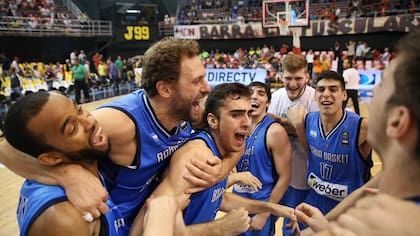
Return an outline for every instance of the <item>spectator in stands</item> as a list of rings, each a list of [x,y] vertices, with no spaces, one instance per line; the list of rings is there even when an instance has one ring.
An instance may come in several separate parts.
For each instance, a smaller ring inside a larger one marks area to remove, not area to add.
[[[342,52],[343,50],[341,44],[337,41],[336,41],[332,49],[332,50],[334,54],[334,60],[337,60],[337,72],[341,74],[342,74],[343,70],[342,59]]]
[[[383,54],[381,56],[380,60],[382,64],[386,67],[389,63],[391,58],[391,52],[390,54],[389,49],[387,46],[384,50]]]
[[[66,59],[65,62],[65,75],[64,75],[66,80],[72,80],[72,75],[71,71],[72,65],[69,59]],[[69,78],[65,77],[68,76],[69,76]]]
[[[122,78],[122,73],[124,65],[122,60],[121,56],[117,56],[117,60],[115,60],[115,63],[114,63],[116,67],[118,74],[118,79],[121,80]]]
[[[107,64],[105,64],[103,60],[100,60],[97,68],[98,76],[100,77],[102,84],[108,84],[108,68]]]
[[[16,99],[22,95],[22,83],[20,77],[17,72],[16,67],[11,67],[10,70],[10,78],[11,90],[11,94],[12,100]]]
[[[2,67],[3,72],[3,76],[8,74],[9,71],[11,66],[11,62],[10,60],[6,55],[6,54],[2,52],[1,54],[0,52],[0,63]]]
[[[331,65],[329,57],[327,54],[323,54],[321,55],[321,59],[322,67],[321,72],[328,71],[331,69]]]
[[[356,47],[356,60],[364,60],[364,54],[366,47],[365,48],[365,43],[361,41],[359,41]]]
[[[86,55],[84,50],[80,50],[78,57],[81,65],[82,63],[84,66],[87,57],[86,56]]]
[[[11,62],[10,68],[15,68],[15,69],[18,74],[21,70],[18,63],[19,63],[20,58],[16,56],[13,58],[12,64]]]
[[[50,63],[49,65],[45,65],[45,69],[44,80],[46,82],[47,86],[47,88],[49,91],[53,89],[53,83],[56,77],[52,67],[54,66]]]
[[[38,68],[38,65],[34,64],[36,65],[33,65],[32,70],[34,80],[35,79],[40,79],[41,77],[41,73]]]
[[[359,114],[360,116],[358,96],[358,92],[360,81],[360,76],[358,72],[353,66],[352,62],[348,59],[344,59],[343,64],[344,70],[343,74],[347,96],[346,100],[343,103],[343,108],[346,108],[348,100],[351,98],[353,105],[355,113]]]
[[[75,63],[72,68],[72,72],[74,80],[75,94],[75,99],[77,103],[77,104],[81,104],[81,92],[83,89],[84,97],[84,102],[89,102],[89,96],[88,79],[84,65],[80,64],[79,58],[76,58],[74,62],[76,62]]]
[[[306,60],[308,64],[308,72],[310,77],[313,78],[313,70],[314,58],[315,56],[312,49],[309,49],[308,53],[306,55]]]
[[[282,55],[286,55],[288,52],[289,48],[287,44],[282,44],[282,47],[280,49],[280,54]]]
[[[117,68],[115,64],[112,60],[111,57],[108,57],[107,61],[108,71],[108,77],[110,78],[112,85],[114,93],[114,95],[118,95],[119,93],[119,86],[120,80],[118,76],[118,72]]]
[[[71,65],[74,65],[77,58],[78,58],[76,50],[75,50],[71,52],[70,55],[70,59]]]
[[[356,43],[355,41],[351,40],[346,44],[347,50],[347,56],[349,60],[353,61],[355,55]]]

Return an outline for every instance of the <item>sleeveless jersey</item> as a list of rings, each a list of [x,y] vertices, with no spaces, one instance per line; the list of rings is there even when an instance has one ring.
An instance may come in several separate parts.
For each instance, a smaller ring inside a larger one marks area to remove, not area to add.
[[[227,178],[207,189],[197,193],[192,194],[190,198],[190,203],[184,211],[184,220],[186,225],[196,224],[201,223],[208,222],[214,220],[222,202],[224,191],[225,193],[227,182]],[[206,131],[202,131],[190,139],[200,139],[204,140],[207,145],[214,155],[220,158],[222,157],[212,137]]]
[[[366,174],[370,167],[359,152],[358,143],[359,133],[362,120],[357,114],[344,110],[343,117],[334,128],[330,131],[328,135],[324,135],[319,112],[309,113],[306,118],[306,134],[309,153],[309,164],[307,180],[311,189],[305,201],[319,208],[325,214],[335,206],[340,201],[365,183],[367,179]]]
[[[262,182],[262,189],[256,191],[248,185],[240,183],[233,184],[233,192],[243,197],[267,202],[270,197],[273,188],[279,177],[276,171],[274,161],[272,156],[268,151],[266,147],[267,132],[270,126],[276,122],[274,119],[267,115],[259,122],[250,135],[246,138],[245,147],[245,151],[243,155],[236,166],[238,172],[249,171]],[[277,216],[269,215],[263,228],[258,231],[248,231],[241,234],[241,236],[250,235],[258,235],[265,236],[274,235],[275,227],[275,223],[278,218]],[[251,218],[254,214],[250,214]]]
[[[162,171],[167,168],[169,158],[190,136],[193,131],[189,122],[182,121],[174,130],[174,134],[167,131],[159,122],[155,114],[144,90],[139,90],[101,107],[113,108],[123,112],[134,122],[136,129],[136,136],[138,141],[135,160],[132,166],[117,166],[108,159],[104,160],[99,163],[99,168],[103,174],[108,187],[107,189],[115,204],[119,206],[121,212],[126,220],[129,226],[148,196],[153,192],[159,182],[158,180]]]
[[[238,172],[249,171],[261,181],[262,185],[262,189],[255,191],[248,185],[238,183],[233,186],[233,192],[247,198],[259,200],[268,200],[271,194],[273,188],[278,178],[278,176],[276,172],[273,158],[266,148],[266,137],[269,127],[276,122],[274,119],[266,115],[261,122],[257,124],[251,135],[246,138],[245,145],[245,151],[243,155],[236,166]]]
[[[284,194],[280,202],[282,204],[294,208],[305,200],[309,191],[309,187],[306,180],[308,167],[308,156],[302,144],[297,139],[296,135],[289,135],[289,140],[292,146],[291,175],[290,186]],[[285,88],[280,88],[272,94],[272,97],[268,112],[282,117],[286,117],[287,112],[290,107],[297,105],[304,107],[306,112],[313,112],[319,110],[315,99],[315,89],[307,85],[303,94],[298,98],[292,101],[288,96]],[[291,221],[287,218],[284,218],[282,230],[284,236],[296,235],[296,233],[292,234],[290,228],[285,226]],[[304,226],[300,224],[300,229]]]
[[[319,110],[316,102],[314,98],[315,96],[315,89],[309,86],[306,86],[304,93],[298,98],[292,101],[288,98],[287,92],[285,88],[281,88],[276,91],[272,94],[272,97],[268,112],[277,115],[281,117],[286,117],[287,112],[289,108],[296,105],[303,106],[306,112],[313,112]],[[291,176],[290,186],[296,189],[301,190],[305,190],[309,189],[306,182],[307,170],[307,154],[304,148],[300,143],[295,136],[289,135],[289,139],[292,146]]]
[[[67,197],[63,188],[59,186],[46,185],[30,180],[26,180],[23,184],[20,193],[19,203],[17,209],[17,217],[20,230],[20,235],[24,236],[28,234],[29,230],[33,223],[46,209],[55,204],[62,202],[67,201]],[[125,226],[125,222],[119,211],[118,207],[111,201],[108,199],[106,203],[109,208],[108,212],[105,216],[105,220],[101,219],[101,230],[100,228],[101,235],[117,236],[128,235],[128,230]]]
[[[418,205],[420,205],[420,196],[414,196],[416,197],[412,197],[405,199],[413,202],[414,202]]]

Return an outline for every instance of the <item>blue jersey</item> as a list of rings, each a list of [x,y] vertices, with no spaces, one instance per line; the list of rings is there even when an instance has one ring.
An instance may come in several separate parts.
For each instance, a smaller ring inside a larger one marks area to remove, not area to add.
[[[247,137],[245,143],[245,151],[243,155],[236,166],[238,172],[249,171],[261,181],[263,188],[256,191],[249,186],[244,184],[238,183],[233,186],[233,192],[247,198],[265,201],[269,199],[273,188],[278,179],[277,173],[275,169],[274,161],[272,156],[267,149],[266,140],[267,131],[272,124],[276,122],[274,119],[266,115],[260,123],[255,127],[250,136]]]
[[[249,185],[238,183],[233,186],[233,192],[246,198],[264,201],[268,201],[270,197],[273,188],[279,177],[276,171],[274,161],[272,156],[267,149],[266,141],[267,137],[267,132],[270,126],[276,122],[274,119],[267,115],[259,122],[252,132],[251,135],[246,138],[245,149],[244,155],[241,158],[236,166],[238,172],[249,171],[262,182],[262,189],[258,190],[252,189]],[[240,235],[262,235],[266,236],[270,235],[274,235],[275,227],[275,223],[278,217],[271,215],[269,216],[263,229],[258,231],[252,231],[246,232]]]
[[[26,180],[23,184],[21,189],[18,207],[17,210],[17,217],[20,230],[20,235],[23,236],[28,234],[30,228],[34,222],[45,210],[53,205],[66,201],[67,199],[64,189],[59,186],[46,185],[30,180]],[[105,220],[101,219],[101,235],[117,236],[128,235],[128,230],[125,226],[125,222],[118,209],[109,199],[106,203],[110,210],[108,212],[105,216]]]
[[[331,131],[326,136],[323,131],[319,112],[309,113],[306,118],[306,135],[308,147],[309,165],[307,180],[311,189],[305,201],[306,202],[319,208],[325,214],[343,199],[356,189],[360,187],[366,182],[368,173],[370,166],[360,153],[358,146],[359,134],[362,118],[353,112],[344,111],[343,117]]]
[[[420,196],[414,196],[416,197],[407,198],[406,200],[412,201],[416,203],[418,205],[420,205]]]
[[[132,166],[117,166],[110,160],[101,161],[99,167],[105,178],[108,192],[113,200],[119,207],[129,226],[148,196],[152,193],[159,183],[158,179],[162,171],[167,167],[169,158],[190,136],[193,131],[189,122],[182,122],[171,132],[167,131],[159,122],[144,91],[139,90],[115,101],[105,105],[103,107],[113,108],[123,112],[132,120],[136,128],[136,136],[138,140],[136,154]]]
[[[192,194],[190,198],[190,203],[184,211],[184,220],[186,225],[196,224],[201,223],[208,222],[214,220],[222,202],[224,191],[225,193],[227,182],[227,177],[225,179],[209,188],[200,192]],[[207,145],[216,157],[222,158],[214,141],[210,135],[204,131],[203,131],[191,138],[192,139],[200,139],[204,140]]]

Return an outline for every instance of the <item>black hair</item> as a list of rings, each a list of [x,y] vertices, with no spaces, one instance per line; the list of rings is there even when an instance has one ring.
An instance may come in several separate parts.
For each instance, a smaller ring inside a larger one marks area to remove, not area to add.
[[[220,118],[219,110],[225,103],[227,99],[236,100],[240,99],[244,97],[250,99],[251,94],[248,87],[240,83],[225,83],[215,86],[209,94],[206,102],[204,114],[203,118],[207,127],[209,126],[207,121],[207,117],[209,113],[213,114],[218,118]]]
[[[334,71],[323,71],[325,72],[321,72],[317,78],[316,83],[316,84],[323,79],[328,79],[335,80],[340,82],[340,85],[343,90],[345,90],[345,83],[344,79],[342,75]]]
[[[4,126],[4,134],[7,141],[15,148],[34,157],[38,157],[40,154],[52,149],[42,141],[45,141],[44,137],[36,137],[28,130],[28,124],[31,120],[34,117],[40,112],[49,99],[50,95],[48,92],[42,91],[27,95],[16,101],[9,109],[6,116]]]
[[[419,64],[420,60],[420,29],[416,29],[416,30],[405,35],[398,43],[396,48],[398,53],[398,65],[396,65],[393,76],[395,87],[392,95],[386,103],[390,105],[402,105],[408,107],[415,120],[417,128],[417,144],[414,151],[416,156],[420,158],[420,92],[419,94],[420,86],[420,81],[419,77],[420,73],[420,68]]]
[[[268,102],[272,101],[271,100],[271,93],[270,88],[267,84],[257,81],[255,82],[251,82],[248,86],[248,88],[252,89],[250,88],[255,87],[259,87],[264,88],[264,89],[266,93],[268,98]]]

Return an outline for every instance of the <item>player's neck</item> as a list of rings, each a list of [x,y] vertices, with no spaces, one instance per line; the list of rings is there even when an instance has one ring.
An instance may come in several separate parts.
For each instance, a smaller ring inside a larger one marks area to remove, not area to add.
[[[251,119],[252,119],[251,130],[253,130],[264,118],[266,114],[267,113],[263,113],[257,116],[252,116]]]
[[[98,161],[94,160],[96,161],[89,160],[91,161],[85,161],[79,162],[79,164],[90,172],[95,176],[99,178],[98,171],[98,164],[97,166]]]
[[[172,130],[175,127],[181,122],[181,120],[177,118],[173,118],[175,117],[170,107],[168,107],[168,102],[161,99],[157,96],[153,98],[149,98],[150,103],[155,114],[160,124],[168,131]]]
[[[330,115],[321,115],[321,121],[323,130],[325,135],[326,135],[339,123],[342,118],[344,114],[344,112],[341,108],[341,110],[334,114]]]
[[[410,152],[401,148],[399,152],[392,152],[392,150],[395,150],[395,145],[389,143],[389,146],[393,146],[392,148],[388,148],[387,156],[382,157],[384,163],[380,181],[378,187],[379,191],[385,193],[398,197],[403,198],[408,198],[418,196],[420,196],[420,180],[418,176],[420,172],[420,163],[416,157],[410,157]]]

